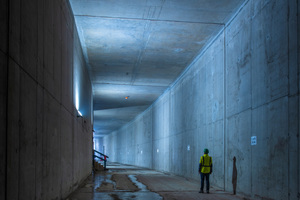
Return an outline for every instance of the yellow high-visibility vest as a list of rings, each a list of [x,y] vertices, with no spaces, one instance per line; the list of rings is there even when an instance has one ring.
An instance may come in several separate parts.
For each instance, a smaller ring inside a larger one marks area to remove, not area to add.
[[[208,154],[203,154],[205,155],[201,156],[199,163],[201,164],[201,173],[210,173],[211,171],[212,161],[212,157],[208,156]]]

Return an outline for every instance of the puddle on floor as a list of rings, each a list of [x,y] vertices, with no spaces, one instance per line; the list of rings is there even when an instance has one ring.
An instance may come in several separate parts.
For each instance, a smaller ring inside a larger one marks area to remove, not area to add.
[[[133,183],[141,190],[139,191],[145,191],[150,192],[145,185],[137,181],[137,177],[136,179],[135,175],[128,175],[128,176]]]
[[[126,170],[114,169],[107,171],[104,173],[95,173],[89,177],[84,186],[80,188],[69,197],[68,200],[87,200],[85,199],[94,200],[98,199],[105,200],[130,200],[128,199],[135,200],[162,200],[163,198],[157,193],[149,191],[145,185],[138,181],[137,182],[136,174],[134,175],[128,173],[128,169],[132,171],[130,167]],[[117,189],[117,183],[111,179],[114,174],[121,175],[126,175],[130,181],[139,188],[139,191],[135,191],[128,189],[122,188],[124,189]],[[142,170],[138,171],[134,171],[135,173],[139,174],[158,173],[147,170]]]
[[[133,175],[128,175],[128,177],[140,190],[135,192],[123,190],[116,190],[115,184],[117,184],[115,182],[111,180],[111,175],[105,175],[105,179],[103,175],[102,178],[96,178],[99,182],[94,185],[99,187],[95,187],[95,192],[93,195],[93,199],[98,199],[100,198],[106,200],[125,200],[129,199],[138,200],[142,199],[145,200],[162,200],[163,198],[158,194],[154,192],[149,191],[145,185],[137,181],[137,178]],[[109,183],[109,185],[114,184],[114,189],[110,191],[100,190],[99,189],[101,186],[101,184],[106,184]]]

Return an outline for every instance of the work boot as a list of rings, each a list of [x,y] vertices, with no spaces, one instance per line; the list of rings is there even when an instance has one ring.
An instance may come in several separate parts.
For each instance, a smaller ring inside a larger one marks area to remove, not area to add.
[[[199,193],[203,193],[203,190],[200,190]]]
[[[205,191],[208,193],[209,193],[209,190]]]

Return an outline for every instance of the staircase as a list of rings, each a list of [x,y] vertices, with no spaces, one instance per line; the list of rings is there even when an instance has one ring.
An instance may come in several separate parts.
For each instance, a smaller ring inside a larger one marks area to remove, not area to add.
[[[107,158],[110,158],[106,155],[105,155],[98,151],[94,150],[93,151],[93,167],[94,171],[103,171],[107,170],[106,166]],[[100,160],[96,160],[97,157]],[[100,161],[103,161],[103,166],[102,163]],[[101,156],[98,156],[99,154]],[[96,155],[97,153],[98,155]]]
[[[105,170],[103,165],[99,162],[98,161],[94,161],[94,171],[104,171]]]

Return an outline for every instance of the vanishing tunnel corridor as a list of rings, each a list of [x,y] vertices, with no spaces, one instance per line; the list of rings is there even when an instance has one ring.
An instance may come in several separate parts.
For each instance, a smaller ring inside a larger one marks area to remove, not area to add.
[[[0,199],[10,200],[55,199],[222,199],[300,200],[300,102],[299,95],[300,79],[300,4],[299,0],[111,0],[2,0],[0,7]],[[213,160],[213,172],[210,176],[211,194],[199,194],[200,178],[198,171],[199,161],[206,147]],[[93,149],[108,156],[107,171],[93,172]],[[236,185],[236,195],[233,195],[233,181]]]

